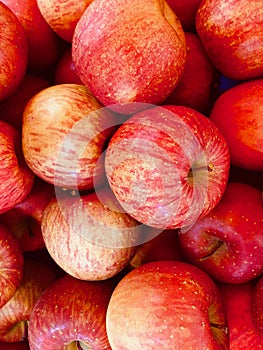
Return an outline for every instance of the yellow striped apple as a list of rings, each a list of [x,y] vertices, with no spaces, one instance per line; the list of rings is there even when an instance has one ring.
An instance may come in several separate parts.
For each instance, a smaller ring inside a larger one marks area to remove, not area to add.
[[[105,157],[105,170],[111,188],[119,202],[126,212],[140,222],[153,227],[170,229],[191,225],[199,218],[207,214],[220,200],[227,184],[229,167],[229,151],[225,140],[214,124],[205,116],[193,109],[187,107],[170,105],[168,106],[153,106],[130,117],[121,125],[110,140]]]
[[[27,333],[29,317],[36,302],[49,285],[57,279],[56,275],[50,267],[35,260],[26,258],[24,265],[23,278],[13,297],[0,309],[0,341],[12,342],[27,341]]]
[[[123,211],[110,191],[106,188],[102,188],[94,192],[73,196],[64,192],[61,195],[57,190],[57,198],[52,200],[47,206],[44,211],[42,219],[42,233],[47,250],[56,263],[66,272],[76,278],[84,280],[101,280],[109,278],[117,274],[126,267],[136,251],[136,247],[140,238],[140,224]]]
[[[1,29],[0,36],[0,50],[1,54],[0,59],[0,64],[1,68],[0,75],[0,102],[13,94],[19,86],[25,76],[28,64],[28,46],[26,34],[24,29],[17,17],[9,7],[7,7],[1,0],[0,5],[0,25]]]
[[[18,241],[7,229],[3,224],[0,224],[0,291],[1,289],[0,298],[0,308],[4,306],[12,297],[15,293],[21,282],[23,276],[24,264],[24,258],[22,250]]]
[[[186,54],[185,36],[179,19],[164,0],[123,0],[93,0],[81,17],[76,26],[72,42],[72,55],[76,70],[81,80],[90,90],[95,97],[105,106],[110,106],[118,104],[119,111],[122,104],[133,102],[142,102],[156,104],[163,102],[167,96],[171,93],[181,78],[185,64]]]
[[[202,350],[206,349],[213,350],[229,350],[228,343],[227,325],[223,307],[223,303],[219,290],[211,278],[201,270],[194,266],[183,262],[167,260],[144,264],[128,273],[123,277],[114,290],[109,302],[106,318],[106,327],[109,341],[112,350],[118,350],[123,349],[127,350],[142,349],[152,350],[161,349],[171,349],[175,350],[188,349]]]
[[[0,120],[0,176],[1,180],[0,187],[0,214],[10,210],[27,197],[33,186],[35,176],[26,163],[23,154],[21,144],[21,135],[17,129],[8,123]]]
[[[116,283],[114,279],[109,279],[105,281],[94,282],[82,281],[67,275],[59,279],[46,289],[35,305],[30,317],[28,333],[29,343],[31,350],[86,350],[90,349],[103,350],[110,350],[106,330],[106,312],[109,300]]]
[[[25,108],[23,115],[22,132],[22,145],[24,156],[28,165],[35,174],[43,180],[60,187],[83,190],[93,189],[94,181],[98,182],[104,180],[104,172],[102,164],[99,160],[103,152],[106,143],[112,132],[107,126],[112,127],[115,123],[115,116],[104,108],[100,111],[101,105],[88,90],[85,86],[76,84],[62,84],[49,87],[39,92],[30,100]]]
[[[215,67],[222,73],[229,78],[240,80],[248,80],[262,76],[263,72],[263,28],[262,1],[237,0],[202,0],[199,5],[196,16],[196,30],[199,36],[202,41],[207,53]]]

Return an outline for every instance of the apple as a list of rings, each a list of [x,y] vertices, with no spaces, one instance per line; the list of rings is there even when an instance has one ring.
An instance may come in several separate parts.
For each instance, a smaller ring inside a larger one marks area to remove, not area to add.
[[[160,234],[160,230],[145,226],[142,229],[142,233],[145,237],[143,243],[137,247],[136,252],[129,265],[131,268],[135,268],[149,262],[163,260],[184,260],[179,243],[177,230],[163,230]]]
[[[179,83],[169,97],[164,101],[164,105],[170,104],[187,106],[207,115],[210,109],[211,101],[210,102],[212,86],[214,81],[215,69],[207,55],[199,38],[195,33],[185,32],[185,34],[187,49],[186,63],[183,75]]]
[[[263,311],[262,313],[263,307],[263,276],[262,274],[256,282],[255,287],[255,289],[253,294],[252,305],[252,318],[254,322],[256,328],[261,338],[262,344],[260,345],[263,345],[263,339],[262,341],[263,331]]]
[[[229,152],[226,142],[214,124],[205,116],[191,108],[173,105],[152,107],[137,113],[125,121],[118,129],[112,137],[106,150],[105,163],[105,171],[111,188],[124,210],[138,221],[146,225],[163,229],[172,229],[192,225],[196,220],[209,212],[220,200],[227,184],[229,167]]]
[[[60,58],[56,66],[54,78],[54,83],[57,84],[67,84],[71,83],[76,84],[82,84],[82,82],[76,72],[76,69],[72,59],[72,54],[71,47],[70,47],[65,50],[65,51]]]
[[[119,108],[127,103],[138,102],[157,104],[163,102],[179,82],[183,72],[186,58],[186,47],[184,33],[180,22],[165,0],[130,0],[127,4],[126,0],[94,0],[87,8],[76,25],[72,41],[72,57],[78,74],[81,80],[101,103],[106,106],[118,104]]]
[[[54,185],[68,189],[88,190],[93,188],[94,182],[99,183],[104,177],[103,163],[98,160],[101,158],[106,142],[112,133],[112,126],[116,123],[114,114],[105,109],[101,109],[102,105],[97,100],[88,90],[85,86],[76,84],[62,84],[52,86],[41,91],[30,100],[25,108],[23,115],[22,134],[22,146],[25,159],[32,171],[43,180]]]
[[[51,350],[74,349],[82,350],[91,349],[110,349],[106,332],[106,312],[109,300],[116,283],[114,279],[109,279],[105,281],[94,282],[82,281],[71,276],[67,275],[54,282],[43,294],[36,303],[30,317],[28,333],[29,344],[31,350]]]
[[[84,280],[101,280],[109,278],[115,275],[124,269],[132,258],[136,250],[136,245],[139,244],[140,234],[140,224],[123,212],[110,190],[105,186],[93,192],[72,196],[70,193],[57,190],[57,199],[51,200],[43,212],[42,223],[42,233],[47,250],[56,263],[67,273],[76,278]]]
[[[3,3],[10,8],[17,17],[25,30],[28,42],[28,67],[32,72],[36,72],[45,69],[51,68],[56,62],[59,56],[59,49],[58,38],[54,32],[45,21],[39,10],[36,0],[23,0],[19,1],[13,0],[2,0]]]
[[[55,191],[52,185],[38,178],[36,178],[32,189],[27,197],[23,201],[19,203],[12,209],[0,215],[0,220],[16,237],[19,241],[23,251],[32,251],[41,249],[45,247],[41,229],[41,223],[43,211],[51,199],[55,197]]]
[[[128,350],[141,349],[189,349],[201,350],[208,349],[228,349],[228,342],[227,325],[223,309],[223,305],[219,291],[213,281],[201,270],[192,265],[183,262],[168,260],[163,260],[144,264],[130,272],[123,277],[114,290],[110,299],[106,316],[106,327],[109,341],[112,350],[124,349]]]
[[[225,193],[217,206],[207,215],[203,218],[199,220],[186,232],[179,232],[179,240],[183,253],[187,260],[206,271],[213,279],[228,283],[244,283],[255,278],[263,273],[263,216],[262,193],[259,189],[249,185],[241,183],[228,183]]]
[[[0,53],[1,51],[0,62],[1,69],[0,76],[0,102],[11,96],[19,86],[25,76],[28,64],[28,46],[26,34],[23,27],[14,13],[1,1],[0,4],[0,25],[1,29],[0,38]]]
[[[76,25],[79,20],[86,9],[93,0],[66,0],[62,2],[58,0],[50,0],[46,1],[42,0],[36,0],[39,9],[46,21],[52,29],[55,32],[63,39],[66,41],[71,42]]]
[[[229,341],[230,349],[233,350],[248,349],[259,350],[263,348],[263,339],[261,334],[256,331],[256,323],[253,322],[252,310],[253,304],[253,298],[255,291],[255,281],[251,281],[237,285],[233,284],[217,284],[221,292],[229,330]]]
[[[27,165],[22,152],[21,141],[21,136],[18,130],[8,123],[0,120],[0,176],[1,180],[0,187],[0,214],[7,211],[12,208],[23,200],[24,200],[31,190],[34,182],[34,175]]]
[[[21,282],[23,276],[24,262],[24,258],[22,250],[18,241],[6,227],[0,222],[0,257],[1,255],[0,264],[0,291],[1,289],[0,298],[0,308],[8,302],[12,298]]]
[[[25,259],[23,280],[13,296],[0,310],[0,341],[13,342],[25,341],[27,338],[28,323],[30,315],[35,304],[41,295],[51,283],[58,279],[51,268],[34,260]]]
[[[33,74],[27,73],[15,93],[11,96],[3,101],[0,102],[0,119],[7,122],[15,127],[20,131],[22,127],[22,117],[24,109],[29,100],[38,92],[48,87],[50,84],[47,80],[37,75]]]
[[[229,0],[202,0],[199,5],[196,16],[196,30],[212,62],[217,69],[227,77],[238,80],[248,80],[262,76],[263,72],[263,36],[262,5],[261,1],[254,1],[242,0],[229,2]]]
[[[200,0],[166,0],[168,4],[175,13],[179,19],[181,23],[184,30],[184,31],[188,31],[195,32],[195,19],[197,10],[200,3]]]
[[[262,116],[263,94],[263,78],[241,83],[224,92],[215,102],[210,114],[210,118],[217,126],[227,141],[230,150],[231,158],[231,163],[236,166],[250,170],[263,171],[263,129]]]

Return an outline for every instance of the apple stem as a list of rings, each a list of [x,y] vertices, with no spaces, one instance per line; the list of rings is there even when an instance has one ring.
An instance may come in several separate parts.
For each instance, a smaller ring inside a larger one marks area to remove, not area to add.
[[[228,327],[223,325],[212,323],[210,323],[210,326],[221,330],[226,334],[228,334]]]
[[[192,167],[189,172],[188,177],[193,178],[193,173],[197,171],[202,171],[207,170],[205,171],[212,172],[214,169],[214,165],[211,163],[208,164],[208,165],[196,167]]]
[[[201,262],[206,259],[213,255],[216,251],[217,250],[224,244],[224,242],[220,240],[218,240],[216,244],[214,246],[212,250],[205,256],[199,259],[200,263]]]

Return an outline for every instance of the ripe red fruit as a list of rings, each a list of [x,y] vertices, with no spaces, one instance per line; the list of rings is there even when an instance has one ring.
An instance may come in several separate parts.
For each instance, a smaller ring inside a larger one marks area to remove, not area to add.
[[[227,77],[238,80],[246,80],[262,76],[263,72],[263,26],[262,5],[262,1],[238,0],[202,0],[199,6],[196,16],[196,30],[212,62],[217,69]]]
[[[210,120],[216,125],[227,141],[231,156],[231,163],[236,166],[252,170],[263,171],[263,120],[262,116],[263,96],[263,78],[242,83],[235,86],[223,93],[215,102],[210,114]]]
[[[23,27],[14,13],[2,2],[0,2],[0,53],[1,51],[0,60],[1,69],[0,74],[0,101],[6,99],[14,93],[22,81],[25,75],[28,63],[28,47],[27,38]]]

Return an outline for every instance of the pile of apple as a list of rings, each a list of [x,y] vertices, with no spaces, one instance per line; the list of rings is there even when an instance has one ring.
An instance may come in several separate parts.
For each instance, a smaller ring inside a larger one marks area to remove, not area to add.
[[[0,7],[0,349],[63,350],[109,349],[116,350],[263,350],[263,0],[20,0],[2,0]]]

